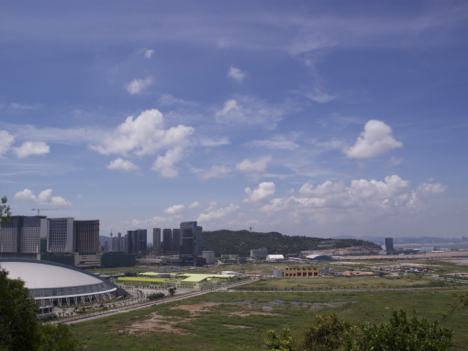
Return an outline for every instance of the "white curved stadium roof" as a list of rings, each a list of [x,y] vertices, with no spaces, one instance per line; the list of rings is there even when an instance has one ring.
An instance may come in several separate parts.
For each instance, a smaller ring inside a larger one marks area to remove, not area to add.
[[[64,267],[46,264],[30,262],[0,262],[0,268],[4,269],[9,272],[8,278],[13,279],[20,279],[25,282],[25,287],[29,289],[40,289],[61,288],[100,284],[102,283],[102,280],[80,272],[73,269],[69,269]]]

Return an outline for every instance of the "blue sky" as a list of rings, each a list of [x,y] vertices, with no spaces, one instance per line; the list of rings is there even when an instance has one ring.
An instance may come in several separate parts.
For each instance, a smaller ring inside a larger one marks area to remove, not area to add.
[[[457,237],[468,234],[467,167],[468,6],[466,2],[394,1],[365,2],[293,1],[175,1],[51,2],[19,1],[0,3],[0,194],[7,195],[14,214],[32,215],[32,208],[58,209],[42,212],[50,217],[72,216],[78,219],[101,219],[101,236],[138,228],[177,227],[181,221],[196,220],[207,230],[252,228],[256,231],[278,231],[285,234],[330,237],[339,235],[424,236]]]

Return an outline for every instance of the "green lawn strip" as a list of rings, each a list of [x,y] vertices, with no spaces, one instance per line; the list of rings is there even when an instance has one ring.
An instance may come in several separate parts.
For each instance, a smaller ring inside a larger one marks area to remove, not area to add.
[[[263,279],[259,281],[233,288],[237,290],[314,290],[321,289],[361,289],[394,288],[429,287],[458,286],[458,283],[448,282],[425,278],[416,274],[405,277],[355,277],[303,278],[277,278]]]
[[[313,320],[313,315],[336,311],[340,316],[354,324],[369,321],[380,323],[387,321],[392,309],[406,308],[410,316],[415,309],[417,317],[424,317],[430,320],[441,319],[442,313],[449,311],[448,303],[453,301],[452,295],[453,291],[445,290],[419,290],[414,291],[363,292],[349,293],[326,292],[320,293],[216,293],[180,301],[178,305],[188,305],[203,302],[215,302],[223,304],[213,306],[197,316],[191,316],[187,311],[170,309],[175,303],[153,307],[78,324],[72,325],[71,330],[81,343],[85,344],[88,350],[147,350],[153,349],[160,350],[254,350],[262,349],[263,340],[268,329],[280,330],[284,327],[290,327],[295,335],[301,335]],[[156,311],[161,315],[171,317],[170,321],[179,321],[174,326],[186,331],[189,335],[182,335],[170,333],[151,333],[144,335],[129,335],[120,331],[135,322],[149,319],[151,313]],[[465,340],[468,313],[468,309],[452,314],[441,325],[455,330],[455,340],[458,345],[464,344]],[[299,307],[292,303],[340,302],[356,301],[334,308],[323,308],[316,311],[313,306]],[[250,301],[250,307],[231,303]],[[273,308],[268,315],[254,313],[265,313],[265,307]],[[279,300],[283,301],[283,306],[271,303]],[[235,314],[254,312],[246,317]],[[239,325],[243,328],[231,328]]]

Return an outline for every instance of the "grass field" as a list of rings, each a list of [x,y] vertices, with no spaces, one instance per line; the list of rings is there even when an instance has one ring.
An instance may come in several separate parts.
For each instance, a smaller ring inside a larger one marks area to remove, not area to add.
[[[362,289],[385,288],[407,288],[434,287],[460,285],[449,282],[446,282],[424,278],[416,274],[411,276],[397,277],[328,277],[306,278],[275,278],[265,279],[252,283],[234,288],[238,290],[304,290],[349,289]]]
[[[73,333],[87,350],[214,350],[262,350],[266,330],[292,327],[294,336],[301,334],[312,321],[315,314],[329,313],[335,311],[343,318],[355,324],[365,321],[386,322],[392,309],[406,308],[409,314],[415,313],[419,317],[424,317],[430,320],[441,319],[442,313],[449,311],[448,303],[453,301],[451,290],[419,290],[414,291],[361,292],[347,293],[328,292],[312,293],[215,293],[170,304],[158,306],[70,326]],[[468,313],[468,309],[450,315],[441,325],[455,330],[455,340],[458,345],[464,345]],[[339,302],[345,303],[336,307],[326,307],[316,310],[314,303]]]

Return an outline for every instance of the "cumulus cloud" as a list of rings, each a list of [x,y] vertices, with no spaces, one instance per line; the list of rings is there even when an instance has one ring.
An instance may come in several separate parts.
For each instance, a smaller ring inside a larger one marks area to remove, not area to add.
[[[231,172],[233,172],[231,168],[224,165],[213,165],[208,171],[199,173],[199,177],[203,179],[218,178],[222,178],[224,177]]]
[[[148,59],[150,59],[155,52],[156,51],[149,49],[151,50],[146,50],[144,54],[144,57]]]
[[[155,109],[143,111],[135,120],[133,116],[126,117],[128,118],[113,131],[104,135],[102,144],[91,146],[91,149],[95,150],[104,155],[113,154],[119,154],[125,157],[130,151],[139,156],[154,154],[158,149],[183,144],[188,136],[194,132],[193,128],[182,125],[165,130],[163,127],[164,122],[162,113]]]
[[[197,221],[201,223],[206,222],[208,222],[220,219],[233,212],[241,208],[239,206],[231,203],[228,207],[220,208],[213,208],[211,207],[207,213],[203,213],[199,215]]]
[[[178,176],[178,172],[174,165],[184,157],[185,153],[185,149],[188,145],[188,138],[195,130],[191,127],[180,125],[165,130],[163,116],[157,109],[143,111],[135,120],[132,115],[113,131],[104,135],[101,145],[93,145],[89,147],[104,155],[113,154],[119,154],[126,157],[130,152],[138,156],[151,155],[161,149],[168,149],[164,156],[159,155],[153,165],[151,169],[160,172],[161,176],[170,178]]]
[[[187,206],[187,208],[191,209],[198,208],[202,206],[199,202],[196,201]]]
[[[445,192],[448,188],[448,186],[440,183],[433,184],[431,183],[423,183],[419,185],[417,189],[417,193],[421,196],[426,197],[433,195],[439,194]]]
[[[24,143],[18,148],[14,148],[14,151],[18,158],[23,158],[32,155],[42,155],[50,152],[50,147],[44,142],[31,142],[29,141]]]
[[[58,207],[71,207],[72,204],[59,196],[52,196],[52,189],[48,189],[41,192],[39,195],[35,196],[33,192],[27,188],[22,191],[17,192],[14,197],[14,198],[19,200],[32,202],[43,205],[52,205]]]
[[[381,121],[375,120],[371,120],[366,123],[363,131],[358,138],[354,146],[350,147],[346,147],[341,150],[350,158],[371,158],[387,152],[395,148],[402,148],[403,143],[395,140],[392,135],[392,130],[390,126]]]
[[[172,149],[168,150],[164,156],[158,156],[151,169],[160,173],[161,176],[167,178],[174,178],[178,176],[178,171],[175,167],[174,164],[181,160],[184,155],[184,149],[181,145],[180,147],[175,147]]]
[[[152,83],[152,77],[148,77],[144,79],[135,79],[126,85],[125,88],[131,95],[139,94],[140,93],[148,86]]]
[[[251,126],[260,126],[270,130],[276,128],[276,125],[291,108],[290,106],[272,105],[262,100],[247,96],[236,96],[236,99],[228,99],[222,108],[218,109],[215,114],[216,120],[219,124],[230,126],[235,125],[239,125],[243,127],[250,125]]]
[[[242,82],[245,77],[245,72],[244,72],[238,68],[231,66],[228,71],[228,77],[238,82]]]
[[[272,182],[263,182],[259,184],[258,188],[254,189],[255,190],[250,189],[250,187],[245,188],[245,192],[248,196],[248,198],[244,198],[244,202],[251,203],[257,203],[266,201],[266,200],[274,195],[276,191],[276,187],[274,183]]]
[[[259,210],[272,216],[276,212],[286,212],[292,218],[299,218],[303,216],[309,219],[319,219],[323,221],[350,219],[361,217],[364,221],[380,215],[413,214],[425,209],[425,198],[431,195],[440,194],[448,188],[442,184],[433,184],[423,183],[415,190],[411,190],[411,182],[394,175],[385,177],[384,181],[357,179],[351,181],[351,185],[347,186],[342,182],[327,181],[314,187],[311,183],[304,184],[299,191],[299,196],[291,196],[284,198],[275,198]]]
[[[183,205],[176,205],[169,207],[164,210],[164,213],[170,215],[177,215],[182,214],[185,210],[185,206]]]
[[[1,159],[2,155],[6,153],[10,148],[10,147],[14,140],[14,136],[10,134],[6,131],[4,130],[0,130],[0,157]]]
[[[254,162],[248,159],[244,159],[243,161],[236,165],[236,170],[239,171],[247,173],[256,173],[264,171],[267,167],[269,162],[272,160],[272,155],[262,157],[258,160]]]
[[[118,158],[112,161],[111,161],[107,168],[113,170],[121,170],[126,171],[137,170],[140,168],[139,167],[130,161],[122,159],[123,158]]]

